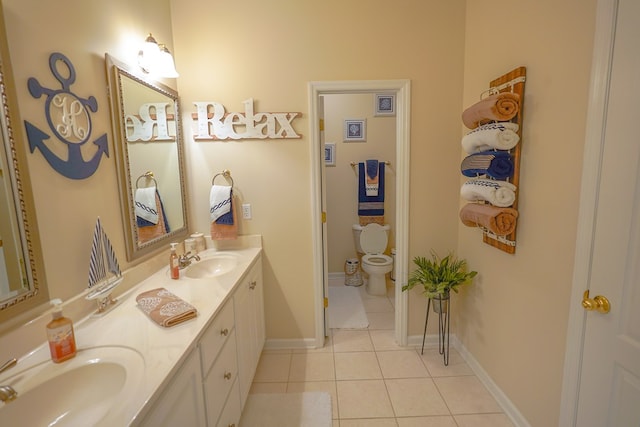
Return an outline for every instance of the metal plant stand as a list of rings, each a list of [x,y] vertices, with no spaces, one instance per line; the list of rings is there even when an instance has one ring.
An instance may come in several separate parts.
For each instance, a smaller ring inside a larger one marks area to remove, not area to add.
[[[449,296],[448,294],[443,298],[433,298],[434,311],[438,312],[439,318],[438,330],[439,352],[443,357],[444,365],[448,367],[449,359],[449,345],[450,341],[449,336],[450,328],[450,312],[451,308],[449,302]],[[424,354],[424,348],[427,328],[432,298],[429,298],[427,306],[421,354]]]

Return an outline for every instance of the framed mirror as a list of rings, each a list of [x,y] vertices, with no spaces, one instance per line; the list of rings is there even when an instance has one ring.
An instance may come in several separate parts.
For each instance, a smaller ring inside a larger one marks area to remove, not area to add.
[[[0,153],[0,314],[1,332],[20,314],[49,300],[45,277],[44,267],[27,162],[27,143],[17,117],[17,101],[5,33],[4,20],[0,9],[0,142],[2,146]]]
[[[186,237],[188,232],[187,206],[184,176],[184,158],[178,92],[151,79],[106,54],[106,63],[111,105],[113,129],[124,230],[128,260],[134,260],[163,246]]]

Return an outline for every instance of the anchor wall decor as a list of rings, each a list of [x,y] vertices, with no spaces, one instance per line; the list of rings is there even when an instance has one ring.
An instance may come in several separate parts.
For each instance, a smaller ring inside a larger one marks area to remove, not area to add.
[[[25,125],[31,153],[38,149],[54,170],[66,177],[72,179],[85,179],[92,175],[97,169],[103,155],[109,156],[107,134],[103,134],[92,141],[96,147],[96,151],[90,159],[85,161],[82,154],[81,149],[91,138],[92,131],[91,114],[97,112],[98,108],[96,97],[90,96],[85,99],[71,92],[70,87],[76,80],[76,72],[70,60],[61,53],[55,52],[49,56],[49,66],[53,75],[61,83],[61,89],[44,88],[35,77],[29,78],[27,84],[30,94],[37,99],[46,96],[44,109],[47,121],[51,131],[57,140],[67,145],[68,153],[67,159],[59,158],[45,142],[52,137],[31,123],[25,120]],[[59,70],[60,62],[67,68]]]

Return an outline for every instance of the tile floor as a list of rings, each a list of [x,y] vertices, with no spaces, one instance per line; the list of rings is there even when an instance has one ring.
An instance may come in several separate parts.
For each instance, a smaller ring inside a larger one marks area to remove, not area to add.
[[[264,350],[261,357],[250,393],[325,391],[332,396],[333,427],[513,427],[512,423],[495,400],[456,351],[451,348],[449,366],[445,367],[437,348],[426,348],[422,356],[419,348],[404,348],[396,345],[393,336],[394,308],[393,291],[386,298],[367,295],[363,286],[360,291],[370,324],[368,329],[332,329],[323,349],[299,350]]]

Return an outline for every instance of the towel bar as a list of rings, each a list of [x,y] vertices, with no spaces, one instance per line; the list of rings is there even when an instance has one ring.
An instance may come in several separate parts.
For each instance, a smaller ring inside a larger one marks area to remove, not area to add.
[[[359,163],[357,162],[352,161],[351,163],[350,161],[350,166],[354,167]],[[384,161],[385,166],[386,165],[390,165],[390,161]]]

